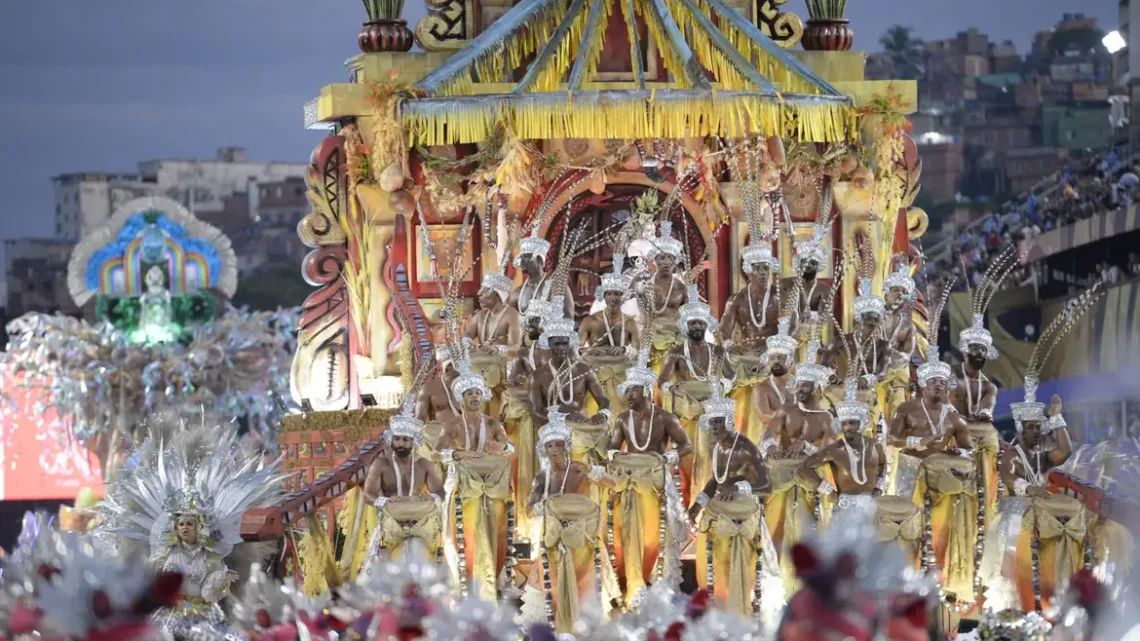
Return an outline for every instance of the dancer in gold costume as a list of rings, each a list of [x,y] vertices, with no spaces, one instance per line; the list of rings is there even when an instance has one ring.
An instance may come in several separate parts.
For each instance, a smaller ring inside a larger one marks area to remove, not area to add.
[[[637,353],[639,342],[639,331],[636,320],[622,312],[622,305],[630,287],[623,275],[624,255],[613,254],[613,273],[603,275],[596,291],[596,300],[605,304],[604,308],[582,320],[579,330],[579,336],[582,349],[582,360],[591,366],[611,402],[611,409],[615,415],[624,412],[624,401],[617,389],[633,356]]]
[[[683,339],[678,333],[676,320],[683,305],[690,302],[684,281],[676,271],[684,256],[684,247],[680,241],[672,237],[672,223],[664,220],[660,225],[659,234],[652,242],[652,250],[646,257],[654,263],[655,270],[646,282],[639,282],[638,286],[651,286],[653,291],[652,302],[652,326],[642,331],[651,331],[652,339],[651,365],[655,371],[660,372],[668,351]]]
[[[887,458],[882,444],[868,438],[865,434],[871,411],[867,404],[857,400],[857,379],[846,379],[846,400],[836,404],[835,429],[842,437],[808,459],[797,472],[805,486],[815,488],[822,497],[833,497],[828,527],[833,528],[857,527],[864,518],[873,513],[883,541],[896,543],[902,546],[911,562],[917,567],[921,529],[921,513],[909,497],[884,496],[887,485]],[[829,468],[834,484],[815,471],[825,464]]]
[[[998,466],[1002,481],[1010,496],[1002,501],[987,541],[981,570],[987,585],[987,606],[996,609],[1019,609],[1027,612],[1049,607],[1054,597],[1078,569],[1091,566],[1097,561],[1094,546],[1094,517],[1077,498],[1051,493],[1045,488],[1050,470],[1065,463],[1072,455],[1073,447],[1063,416],[1061,398],[1054,394],[1049,407],[1036,399],[1039,373],[1045,359],[1081,316],[1096,304],[1103,292],[1096,286],[1069,302],[1065,311],[1043,330],[1026,367],[1024,401],[1010,404],[1018,437],[1002,456]],[[1109,532],[1114,524],[1104,524],[1105,533]]]
[[[537,430],[534,426],[529,381],[549,357],[549,350],[539,349],[538,343],[543,330],[542,323],[550,314],[550,302],[532,297],[528,303],[524,317],[524,343],[517,351],[508,368],[507,388],[504,394],[502,416],[509,440],[516,444],[516,453],[513,459],[515,498],[516,505],[525,505],[537,470],[536,435]],[[516,510],[516,536],[527,541],[537,541],[537,535],[526,510]]]
[[[575,430],[571,453],[572,459],[590,465],[604,465],[607,459],[608,428],[612,418],[610,400],[591,367],[577,357],[578,335],[570,318],[548,318],[543,324],[543,333],[539,340],[540,349],[550,349],[550,358],[546,360],[545,367],[539,367],[531,379],[530,396],[536,422],[546,422],[545,409],[556,405],[561,413],[566,413],[568,422]],[[591,417],[586,414],[586,392],[593,397],[595,403],[600,409]],[[556,313],[562,306],[561,297],[556,297],[551,309]]]
[[[498,578],[506,561],[507,531],[507,503],[511,498],[512,458],[514,450],[501,423],[483,414],[482,407],[490,398],[491,392],[480,375],[472,373],[465,354],[457,353],[453,357],[460,374],[452,384],[452,394],[462,400],[461,416],[447,424],[437,446],[437,456],[448,468],[447,492],[449,560],[455,573],[467,582],[476,582],[479,596],[492,601],[498,597]]]
[[[737,403],[737,429],[755,441],[760,437],[771,414],[765,415],[760,408],[760,385],[763,380],[763,360],[767,339],[779,331],[780,288],[778,278],[779,262],[772,252],[771,240],[760,235],[759,229],[753,229],[749,245],[742,250],[742,268],[748,279],[744,287],[730,298],[717,329],[717,335],[729,353],[739,375],[731,396]]]
[[[636,367],[629,368],[624,382],[617,389],[627,400],[628,410],[617,415],[614,428],[609,440],[612,451],[608,469],[616,484],[613,489],[615,558],[618,574],[624,581],[624,600],[627,605],[632,605],[639,593],[654,578],[654,571],[664,572],[665,536],[667,524],[664,519],[668,492],[672,489],[672,472],[681,458],[689,454],[691,444],[677,417],[657,405],[653,399],[657,376],[648,366],[648,349],[643,349]]]
[[[940,567],[945,592],[965,602],[973,602],[976,549],[978,533],[978,484],[970,444],[969,430],[965,422],[948,402],[947,396],[953,377],[950,366],[938,359],[937,349],[929,349],[927,361],[918,368],[918,379],[921,390],[919,399],[905,402],[897,411],[887,437],[887,444],[901,449],[898,459],[899,471],[896,480],[896,494],[905,497],[911,487],[913,501],[924,513],[924,565]]]
[[[886,304],[884,298],[873,292],[871,278],[860,278],[860,293],[852,303],[854,309],[855,329],[849,334],[838,333],[824,362],[842,372],[844,378],[856,378],[859,382],[858,398],[868,404],[872,412],[868,428],[870,436],[878,438],[880,432],[881,408],[879,404],[878,392],[880,384],[885,381],[891,361],[892,349],[883,335],[883,321],[886,315]],[[840,400],[843,393],[842,387],[838,386],[830,390],[833,401]],[[840,367],[835,361],[841,354],[846,356],[844,365]]]
[[[545,409],[550,421],[539,431],[539,451],[543,459],[543,469],[534,480],[527,506],[534,516],[542,520],[541,562],[534,565],[523,599],[523,618],[551,621],[559,633],[570,633],[579,615],[581,603],[592,596],[600,596],[601,573],[607,572],[602,562],[607,558],[598,539],[600,532],[600,512],[598,504],[590,498],[592,485],[612,488],[614,481],[601,466],[590,466],[570,460],[571,427],[565,422],[566,416],[556,406]]]
[[[369,468],[362,489],[364,498],[379,510],[379,523],[374,533],[365,569],[382,553],[393,559],[401,558],[409,543],[416,543],[433,559],[440,544],[441,519],[440,511],[444,498],[444,489],[435,467],[429,460],[418,456],[415,451],[423,442],[423,423],[413,416],[414,393],[409,393],[400,412],[391,419],[385,434],[389,450],[376,458]]]
[[[492,392],[487,413],[492,416],[499,416],[501,412],[501,399],[506,386],[506,368],[508,356],[522,345],[521,317],[517,310],[506,304],[514,282],[504,275],[494,271],[486,271],[479,294],[480,309],[468,321],[465,336],[474,342],[475,350],[471,355],[473,369],[482,376]]]
[[[884,421],[892,417],[899,406],[909,398],[912,360],[918,348],[918,334],[914,324],[912,306],[917,299],[916,286],[911,274],[911,266],[900,257],[896,270],[884,278],[885,323],[884,334],[887,338],[887,346],[890,351],[884,380],[877,385],[878,406],[883,410]]]
[[[805,459],[829,444],[833,437],[831,412],[823,407],[823,390],[835,374],[832,370],[818,363],[815,357],[819,352],[818,338],[814,336],[807,349],[808,360],[796,365],[792,379],[794,388],[791,396],[775,415],[760,446],[766,462],[771,481],[770,491],[765,499],[765,518],[774,543],[780,554],[790,589],[795,574],[786,553],[814,523],[814,519],[819,513],[814,484],[806,488],[797,482],[796,472]]]
[[[689,512],[690,519],[698,525],[697,574],[701,586],[710,591],[716,600],[738,616],[751,617],[760,604],[756,588],[779,584],[779,580],[766,582],[766,577],[779,575],[778,562],[764,523],[762,508],[757,495],[767,491],[769,482],[759,448],[734,429],[735,402],[720,396],[718,385],[714,383],[712,397],[704,403],[704,413],[701,417],[701,429],[711,436],[713,474],[696,498]],[[777,598],[775,594],[764,598]]]
[[[753,390],[753,420],[748,421],[745,435],[755,442],[761,442],[768,427],[778,412],[792,398],[791,383],[791,367],[798,345],[798,341],[791,332],[791,319],[783,316],[779,321],[777,334],[766,338],[766,349],[762,361],[763,366],[767,367],[767,373]],[[742,425],[738,419],[738,429]]]
[[[683,342],[670,348],[660,373],[665,408],[679,417],[693,445],[691,461],[682,461],[682,478],[685,496],[689,497],[690,488],[701,488],[711,475],[710,457],[712,449],[707,436],[699,430],[698,419],[702,412],[702,403],[710,398],[711,387],[714,383],[726,389],[720,379],[734,379],[735,371],[721,346],[706,342],[707,332],[717,330],[717,321],[712,315],[708,304],[701,302],[697,286],[689,285],[688,302],[681,309],[677,327],[687,335]]]

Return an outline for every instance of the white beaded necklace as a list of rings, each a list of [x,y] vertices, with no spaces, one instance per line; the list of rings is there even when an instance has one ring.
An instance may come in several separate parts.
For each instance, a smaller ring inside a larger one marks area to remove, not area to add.
[[[545,271],[534,286],[533,291],[530,297],[527,301],[527,304],[537,296],[541,296],[541,288],[547,277]],[[520,311],[527,309],[522,303],[522,292],[520,292],[519,303]],[[526,287],[531,281],[528,275],[525,283],[524,281],[523,290],[524,292]]]
[[[981,371],[978,372],[977,387],[977,397],[978,407],[975,407],[973,397],[970,386],[970,379],[967,374],[964,362],[961,366],[962,372],[966,383],[967,405],[970,416],[976,416],[979,409],[983,395],[983,389],[984,381],[988,380]]]
[[[610,323],[608,319],[607,310],[603,309],[601,313],[606,329],[606,338],[610,345],[613,346],[625,347],[626,339],[626,334],[623,321],[620,334],[619,344],[615,346],[613,339],[613,331]],[[622,315],[619,309],[619,316]]]
[[[649,428],[644,445],[637,444],[636,433],[634,427],[634,412],[631,408],[629,411],[628,422],[626,427],[627,433],[630,443],[637,452],[645,452],[649,446],[653,431],[653,425],[656,405],[651,405],[651,411],[649,423]]]
[[[486,417],[480,414],[480,424],[476,452],[483,452],[484,450],[486,439]],[[464,411],[464,416],[462,420],[462,424],[464,429],[465,443],[465,449],[469,451],[471,450],[471,442],[470,435],[468,431]]]
[[[777,385],[775,381],[776,377],[771,375],[770,374],[768,381],[771,387],[776,394],[779,400],[781,407],[785,402],[785,397],[781,390],[779,385]]]
[[[732,457],[739,441],[740,434],[736,432],[731,449],[729,450],[723,474],[720,472],[719,459],[719,453],[724,447],[718,442],[714,450],[713,455],[714,477],[718,484],[723,484],[727,479],[731,467]]]
[[[411,496],[411,490],[415,477],[415,453],[413,452],[411,456],[410,472],[409,477],[409,487],[407,496],[404,494],[403,489],[402,474],[394,453],[390,455],[391,459],[396,475],[397,497]]]
[[[570,405],[573,401],[574,394],[573,385],[574,381],[573,376],[573,370],[571,366],[570,370],[570,375],[568,397],[563,395],[563,391],[564,387],[562,383],[560,372],[560,368],[556,368],[553,363],[553,360],[548,360],[548,367],[555,379],[551,386],[556,388],[559,401],[564,405]]]
[[[698,381],[707,381],[711,375],[712,367],[712,355],[711,348],[707,347],[708,343],[704,343],[709,354],[709,361],[707,367],[706,373],[704,377],[697,375],[693,367],[690,346],[690,341],[686,340],[683,345],[683,349],[685,357],[685,361],[689,372],[692,378]]]
[[[938,424],[936,426],[931,418],[924,399],[920,399],[920,404],[923,410],[933,434],[937,437],[941,437],[943,434],[943,423],[948,410],[948,406],[944,404],[940,411],[940,416]]]
[[[487,322],[491,315],[490,309],[487,314],[483,318],[479,329],[480,340],[483,345],[491,342],[501,323],[503,317],[508,307],[503,303],[502,308],[499,312],[491,329],[491,336],[488,336],[486,331],[487,327]]]
[[[1025,468],[1027,480],[1034,485],[1043,485],[1042,478],[1040,473],[1041,461],[1041,450],[1039,446],[1033,449],[1036,459],[1037,467],[1033,468],[1030,464],[1025,452],[1019,443],[1015,446]]]
[[[658,309],[655,303],[654,306],[655,316],[664,313],[668,307],[671,299],[671,294],[678,279],[674,276],[671,276],[669,288],[665,297],[663,305]],[[654,281],[654,288],[656,292],[656,281]]]
[[[750,318],[751,324],[757,329],[762,329],[766,324],[766,316],[771,294],[771,281],[769,280],[766,287],[763,301],[760,321],[757,323],[753,300],[751,285],[746,287],[746,295],[749,306]]]
[[[844,436],[844,444],[848,457],[852,478],[858,485],[864,485],[867,480],[866,467],[867,461],[866,442],[859,457],[859,467],[856,466],[856,455],[854,449]],[[857,468],[861,473],[856,472]]]

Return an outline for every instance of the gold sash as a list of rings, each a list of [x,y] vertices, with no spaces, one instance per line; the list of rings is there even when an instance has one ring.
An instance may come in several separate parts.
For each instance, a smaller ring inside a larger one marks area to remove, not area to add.
[[[555,629],[560,632],[570,632],[578,617],[580,600],[588,595],[594,588],[594,550],[599,529],[599,507],[595,502],[581,494],[566,494],[553,497],[546,501],[544,509],[544,542],[551,565],[555,615]]]
[[[469,578],[478,581],[481,595],[492,600],[497,598],[496,580],[505,560],[506,544],[506,501],[510,498],[511,482],[511,460],[505,457],[485,454],[482,458],[462,459],[454,462],[458,483],[453,501],[462,501],[464,528],[464,544],[467,550],[467,573]],[[453,505],[451,518],[455,518]]]
[[[681,341],[683,337],[677,329],[677,317],[658,316],[653,319],[651,326],[651,369],[660,374],[663,365],[665,353],[672,347]]]
[[[805,477],[800,473],[804,457],[793,459],[769,459],[767,463],[771,488],[769,493],[765,498],[765,518],[776,548],[782,552],[798,541],[804,533],[815,512],[818,495],[814,488],[809,490]],[[826,473],[830,471],[822,466],[817,471]]]
[[[495,353],[491,354],[487,353],[476,352],[471,355],[471,366],[473,371],[483,377],[486,385],[492,392],[492,398],[486,405],[486,416],[500,416],[506,379],[506,358],[505,354]]]
[[[732,612],[749,618],[752,614],[752,601],[755,582],[755,567],[760,531],[760,505],[749,496],[731,500],[712,499],[704,508],[699,526],[700,534],[698,539],[697,558],[698,579],[707,589],[707,542],[710,535],[713,539],[714,596]]]
[[[390,558],[397,559],[402,553],[407,542],[412,539],[418,540],[430,549],[434,549],[441,527],[440,511],[430,496],[390,500],[385,506],[380,519],[381,543],[388,551]]]
[[[881,496],[876,499],[876,524],[880,533],[881,540],[885,542],[896,542],[902,546],[912,563],[917,566],[920,559],[919,550],[922,528],[922,512],[908,497],[888,496]]]
[[[873,418],[877,419],[878,413],[874,410],[881,409],[885,412],[888,421],[893,418],[899,406],[908,400],[911,370],[909,363],[901,367],[889,368],[883,382],[876,386],[876,393],[878,402],[877,407],[873,405]]]
[[[604,464],[608,456],[608,445],[609,429],[607,424],[595,424],[588,422],[568,422],[572,429],[572,436],[571,459],[591,466]]]
[[[628,605],[650,579],[660,551],[660,511],[663,498],[665,465],[663,457],[655,453],[616,453],[607,470],[616,482],[612,490],[615,494],[615,509],[617,516],[615,526],[615,557],[626,583],[625,598]]]
[[[626,401],[618,392],[618,385],[625,380],[625,374],[629,366],[628,358],[624,355],[613,356],[587,355],[582,355],[581,360],[589,365],[603,388],[610,403],[610,409],[614,417],[619,416],[627,410]],[[599,408],[596,400],[589,394],[585,404],[586,413],[590,415],[596,414]]]
[[[485,497],[491,500],[506,500],[510,495],[510,459],[502,456],[484,454],[481,458],[463,459],[455,462],[458,482],[457,495],[464,499]]]
[[[523,388],[508,388],[503,395],[504,404],[503,417],[509,437],[515,445],[515,506],[525,506],[537,471],[536,434],[532,421],[527,390]],[[537,540],[537,536],[532,534],[531,518],[526,509],[516,509],[516,532],[520,538],[530,541]]]
[[[708,399],[711,393],[708,382],[696,381],[685,381],[675,385],[665,397],[663,403],[665,409],[677,415],[683,428],[688,436],[692,445],[691,464],[682,466],[683,485],[687,480],[688,493],[685,497],[686,501],[692,501],[692,496],[702,490],[711,476],[711,451],[712,445],[709,435],[699,428],[698,417],[703,414],[703,401]]]
[[[916,479],[913,503],[922,510],[928,488],[930,493],[932,543],[937,563],[943,573],[943,586],[947,592],[971,601],[973,584],[978,508],[974,460],[945,454],[934,454],[923,461]],[[957,477],[955,473],[965,475],[964,479]]]
[[[967,422],[973,447],[976,469],[981,471],[986,494],[985,508],[986,512],[985,517],[987,525],[993,521],[996,511],[999,477],[997,466],[1000,455],[1000,442],[999,435],[991,422]]]
[[[1022,532],[1018,542],[1017,565],[1017,581],[1023,609],[1030,610],[1034,607],[1031,548],[1035,529],[1039,537],[1038,560],[1042,607],[1047,608],[1052,598],[1082,564],[1084,540],[1087,532],[1088,518],[1085,508],[1077,499],[1064,495],[1055,494],[1045,497],[1033,497],[1022,521]]]

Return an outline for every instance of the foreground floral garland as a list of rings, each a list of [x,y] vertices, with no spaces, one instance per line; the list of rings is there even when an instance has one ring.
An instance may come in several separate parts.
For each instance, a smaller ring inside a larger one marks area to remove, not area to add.
[[[861,533],[849,533],[794,546],[794,562],[805,587],[793,596],[777,630],[761,630],[757,623],[716,608],[704,590],[689,598],[662,582],[648,589],[635,608],[605,622],[599,602],[585,603],[572,638],[587,641],[811,641],[828,639],[924,641],[933,622],[925,616],[936,601],[937,587],[933,580],[898,565],[891,550]],[[254,564],[239,599],[231,605],[231,634],[200,637],[202,641],[381,641],[427,639],[447,641],[567,641],[544,623],[525,627],[517,609],[509,604],[492,604],[471,595],[462,597],[449,585],[447,568],[409,556],[377,564],[333,598],[309,598],[290,580],[276,581]],[[19,547],[9,559],[0,558],[0,641],[149,641],[163,638],[150,622],[153,615],[178,602],[183,577],[176,573],[155,573],[142,558],[107,551],[117,549],[95,536],[51,530],[47,517],[27,515]],[[1047,618],[1035,613],[987,613],[978,630],[959,638],[1031,641],[1116,641],[1136,623],[1112,604],[1126,602],[1135,586],[1121,586],[1083,569]]]

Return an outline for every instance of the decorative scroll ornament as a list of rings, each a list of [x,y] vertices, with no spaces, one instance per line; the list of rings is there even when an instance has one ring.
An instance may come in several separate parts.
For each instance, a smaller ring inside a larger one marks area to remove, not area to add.
[[[344,136],[333,136],[322,141],[314,152],[308,175],[309,199],[314,208],[299,224],[298,233],[303,243],[313,249],[304,260],[304,276],[307,283],[320,288],[306,299],[298,326],[298,348],[293,361],[291,391],[294,401],[304,406],[306,402],[316,411],[347,409],[349,402],[350,375],[349,342],[350,302],[344,272],[347,253],[346,235],[342,227],[341,218],[346,215],[348,197],[345,140]]]
[[[453,51],[463,48],[474,35],[471,23],[474,14],[472,5],[466,0],[425,0],[428,14],[416,24],[416,42],[427,51]]]
[[[762,33],[770,38],[781,48],[790,49],[796,46],[802,38],[804,26],[800,16],[794,13],[779,10],[788,0],[754,0],[754,22],[760,29]]]

